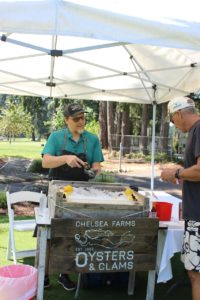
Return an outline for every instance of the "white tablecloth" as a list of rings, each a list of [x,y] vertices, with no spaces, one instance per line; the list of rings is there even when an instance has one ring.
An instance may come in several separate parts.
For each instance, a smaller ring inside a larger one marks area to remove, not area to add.
[[[170,259],[174,256],[174,254],[181,251],[183,239],[184,227],[184,221],[180,221],[178,222],[159,222],[163,225],[169,226],[168,227],[168,229],[161,229],[159,230],[158,239],[157,262],[156,269],[158,277],[157,278],[157,283],[164,282],[165,282],[169,280],[173,277],[172,272],[171,263]]]
[[[172,209],[171,220],[170,222],[160,221],[160,227],[168,227],[168,229],[160,229],[158,235],[157,259],[156,266],[156,271],[158,276],[157,279],[157,283],[169,281],[173,276],[172,274],[171,261],[170,259],[174,256],[174,254],[181,251],[182,247],[184,228],[184,221],[179,221],[179,206],[182,200],[167,193],[163,191],[152,191],[154,192],[148,191],[150,197],[150,201],[157,201],[168,202],[173,204]],[[138,191],[144,195],[146,191]]]

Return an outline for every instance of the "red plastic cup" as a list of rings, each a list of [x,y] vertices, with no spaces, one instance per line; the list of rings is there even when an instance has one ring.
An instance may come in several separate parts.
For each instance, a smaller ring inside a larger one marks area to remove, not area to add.
[[[156,202],[156,206],[157,216],[158,217],[160,221],[170,221],[171,219],[172,205],[173,205],[172,203],[164,202]]]

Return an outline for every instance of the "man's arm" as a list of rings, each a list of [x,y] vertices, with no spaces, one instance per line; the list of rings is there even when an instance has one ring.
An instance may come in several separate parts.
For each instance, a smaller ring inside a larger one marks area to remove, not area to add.
[[[200,181],[200,157],[198,157],[197,162],[196,164],[188,168],[180,168],[179,173],[180,180],[184,180],[196,182]],[[176,179],[175,175],[177,170],[177,168],[172,168],[174,169],[169,168],[171,169],[166,169],[162,171],[161,175],[161,179],[169,182],[176,183]]]
[[[82,164],[84,167],[85,163],[81,159],[74,155],[69,155],[53,156],[49,154],[44,154],[42,160],[42,167],[45,168],[55,168],[61,166],[65,164],[69,165],[71,168],[76,167],[77,167],[81,168]]]
[[[195,182],[200,181],[200,157],[198,157],[197,162],[196,164],[188,168],[181,168],[179,172],[180,179],[189,181],[193,181]]]

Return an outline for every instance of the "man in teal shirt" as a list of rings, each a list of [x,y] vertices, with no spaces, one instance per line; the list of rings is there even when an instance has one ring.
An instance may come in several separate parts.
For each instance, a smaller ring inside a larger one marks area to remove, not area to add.
[[[85,112],[80,104],[71,104],[66,107],[64,111],[64,118],[67,128],[54,132],[50,135],[46,144],[42,152],[43,157],[42,162],[43,168],[50,168],[49,180],[62,180],[87,181],[90,177],[92,173],[95,177],[95,174],[101,171],[101,167],[100,163],[104,160],[100,143],[97,136],[85,130],[84,131],[85,123]],[[58,281],[66,290],[75,290],[75,285],[69,278],[67,274],[60,274]],[[45,284],[47,287],[49,280],[47,274],[46,274],[45,279],[46,283]],[[46,266],[46,273],[48,272],[48,266]],[[91,169],[90,173],[85,169]]]
[[[43,159],[42,164],[44,168],[50,168],[50,179],[69,180],[87,180],[84,172],[84,168],[86,165],[90,168],[95,170],[99,172],[101,168],[100,163],[104,160],[99,140],[97,136],[85,130],[84,131],[85,121],[85,116],[83,108],[78,104],[73,104],[67,106],[64,112],[64,118],[67,128],[54,132],[50,135],[42,153],[43,155]]]

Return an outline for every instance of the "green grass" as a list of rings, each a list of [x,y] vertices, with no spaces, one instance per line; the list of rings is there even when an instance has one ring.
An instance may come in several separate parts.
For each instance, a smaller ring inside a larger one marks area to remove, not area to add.
[[[20,139],[17,139],[10,144],[8,141],[0,141],[0,158],[7,157],[14,157],[25,158],[36,159],[41,158],[41,152],[43,148],[43,146],[45,142],[44,140],[39,142],[37,141],[34,142],[24,138]]]
[[[8,231],[9,227],[8,220],[8,216],[0,215],[0,266],[11,264],[14,262],[11,260],[7,260],[6,258],[6,254],[8,239]],[[30,232],[17,232],[16,237],[16,244],[17,250],[29,249],[37,247],[36,246],[36,239],[32,238],[32,233]],[[27,219],[27,217],[16,217],[16,220]]]
[[[147,272],[137,272],[135,282],[135,291],[134,296],[128,296],[126,287],[120,289],[118,288],[104,287],[89,289],[81,289],[79,295],[78,300],[128,300],[132,299],[137,300],[145,300],[146,296]],[[168,289],[178,280],[182,277],[183,273],[183,266],[181,262],[180,263],[179,253],[172,258],[173,275],[174,275],[173,279],[165,283],[156,284],[155,289],[155,295],[154,300],[162,300]],[[44,291],[44,300],[61,300],[65,299],[70,300],[74,300],[74,292],[68,292],[63,289],[57,282],[58,273],[50,276],[51,286],[50,288]],[[0,214],[0,266],[8,265],[14,262],[6,259],[6,253],[8,237],[8,217]],[[26,233],[17,232],[16,236],[17,246],[18,249],[29,248],[35,247],[36,239],[32,238],[32,234],[28,232]],[[177,288],[170,294],[167,300],[175,300],[179,299],[186,300],[191,300],[191,289],[189,285],[185,285]],[[22,259],[17,261],[24,264],[34,265],[34,259],[32,258]],[[72,277],[75,281],[77,279],[77,275],[73,273]],[[19,216],[18,219],[22,219]]]

